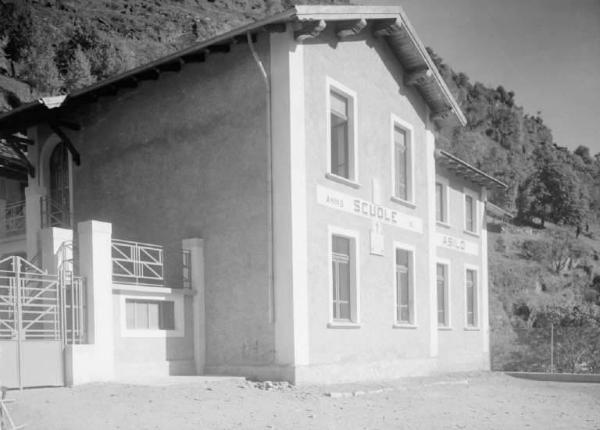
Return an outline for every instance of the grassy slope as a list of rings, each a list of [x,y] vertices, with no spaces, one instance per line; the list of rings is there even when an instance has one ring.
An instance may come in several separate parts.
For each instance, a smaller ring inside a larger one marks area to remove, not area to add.
[[[535,330],[536,322],[536,312],[553,305],[571,307],[578,306],[584,302],[584,295],[594,275],[600,274],[600,262],[596,259],[600,246],[600,231],[597,226],[592,226],[589,233],[585,233],[576,238],[574,228],[568,228],[547,223],[546,229],[538,229],[508,225],[501,234],[489,232],[490,311],[492,365],[495,370],[516,368],[524,355],[531,352],[532,346],[521,339],[519,335],[529,330]],[[546,255],[539,257],[528,255],[524,250],[523,244],[528,241],[537,243],[543,249],[549,250],[556,245],[554,237],[558,234],[567,235],[575,248],[581,252],[581,256],[573,261],[571,266],[557,274],[552,268],[551,259]],[[547,357],[529,357],[533,362],[537,362],[543,366]]]

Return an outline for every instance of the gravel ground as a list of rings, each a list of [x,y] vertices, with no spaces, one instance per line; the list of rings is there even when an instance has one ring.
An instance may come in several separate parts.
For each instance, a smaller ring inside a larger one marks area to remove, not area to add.
[[[503,373],[442,376],[434,378],[413,378],[368,385],[350,385],[294,388],[286,384],[255,383],[238,379],[215,380],[198,378],[175,382],[154,383],[150,386],[131,384],[92,384],[71,388],[51,388],[9,392],[7,397],[18,400],[10,408],[17,424],[27,423],[26,430],[183,429],[415,429],[585,429],[600,430],[600,384],[540,382],[512,378]]]

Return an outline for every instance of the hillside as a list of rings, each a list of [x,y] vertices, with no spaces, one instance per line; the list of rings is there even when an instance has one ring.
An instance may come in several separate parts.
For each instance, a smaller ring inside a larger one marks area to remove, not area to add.
[[[551,330],[556,329],[557,369],[574,371],[600,371],[600,233],[597,226],[600,215],[600,154],[592,156],[588,148],[580,146],[572,152],[562,145],[575,146],[575,142],[555,142],[540,113],[528,114],[517,103],[517,95],[501,86],[490,88],[454,70],[430,49],[433,58],[468,119],[467,127],[447,126],[437,129],[436,144],[508,184],[509,192],[492,194],[492,201],[517,213],[516,225],[506,225],[501,233],[490,233],[491,316],[493,364],[496,369],[520,369],[547,370]],[[289,0],[40,0],[14,1],[0,0],[0,111],[6,111],[41,95],[66,93],[183,48],[197,41],[280,10],[289,5]]]

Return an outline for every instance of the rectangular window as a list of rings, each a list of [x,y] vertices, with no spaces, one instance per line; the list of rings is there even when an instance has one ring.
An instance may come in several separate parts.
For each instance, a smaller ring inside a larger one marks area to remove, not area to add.
[[[445,223],[447,222],[446,217],[446,198],[444,186],[442,183],[436,183],[436,221]]]
[[[409,135],[407,131],[397,126],[394,126],[394,157],[395,175],[394,194],[397,198],[409,201],[411,196],[409,192],[410,188],[409,177],[410,179],[410,160]]]
[[[476,222],[475,205],[475,201],[471,195],[465,195],[465,229],[470,232],[476,232]]]
[[[332,294],[333,304],[333,321],[352,321],[352,293],[353,289],[352,286],[353,278],[352,274],[353,268],[352,253],[352,240],[348,238],[334,235],[332,238],[332,264],[333,286]]]
[[[478,323],[477,290],[477,271],[470,269],[466,269],[466,322],[468,327],[476,327]]]
[[[126,328],[132,330],[175,330],[175,325],[174,302],[170,301],[160,300],[130,299],[126,299]]]
[[[350,165],[351,161],[349,131],[350,126],[349,115],[349,104],[347,98],[334,91],[330,91],[330,110],[331,144],[331,173],[344,178],[350,179],[351,170]]]
[[[438,326],[445,327],[449,326],[449,310],[448,303],[449,299],[448,290],[448,264],[437,263],[437,298],[438,320]]]
[[[411,266],[412,266],[412,252],[404,249],[396,249],[395,257],[396,269],[396,319],[397,323],[406,324],[414,324],[414,319],[413,293],[412,289],[413,277]]]

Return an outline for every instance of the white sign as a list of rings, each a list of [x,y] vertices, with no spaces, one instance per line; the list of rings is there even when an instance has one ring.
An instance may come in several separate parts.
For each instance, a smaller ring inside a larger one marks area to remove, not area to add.
[[[318,203],[331,208],[339,210],[390,225],[420,233],[422,232],[422,219],[404,214],[393,209],[364,200],[317,185],[317,199]]]
[[[479,248],[477,243],[469,241],[463,239],[440,233],[437,233],[436,241],[436,245],[439,247],[445,248],[464,253],[474,255],[479,255]]]

